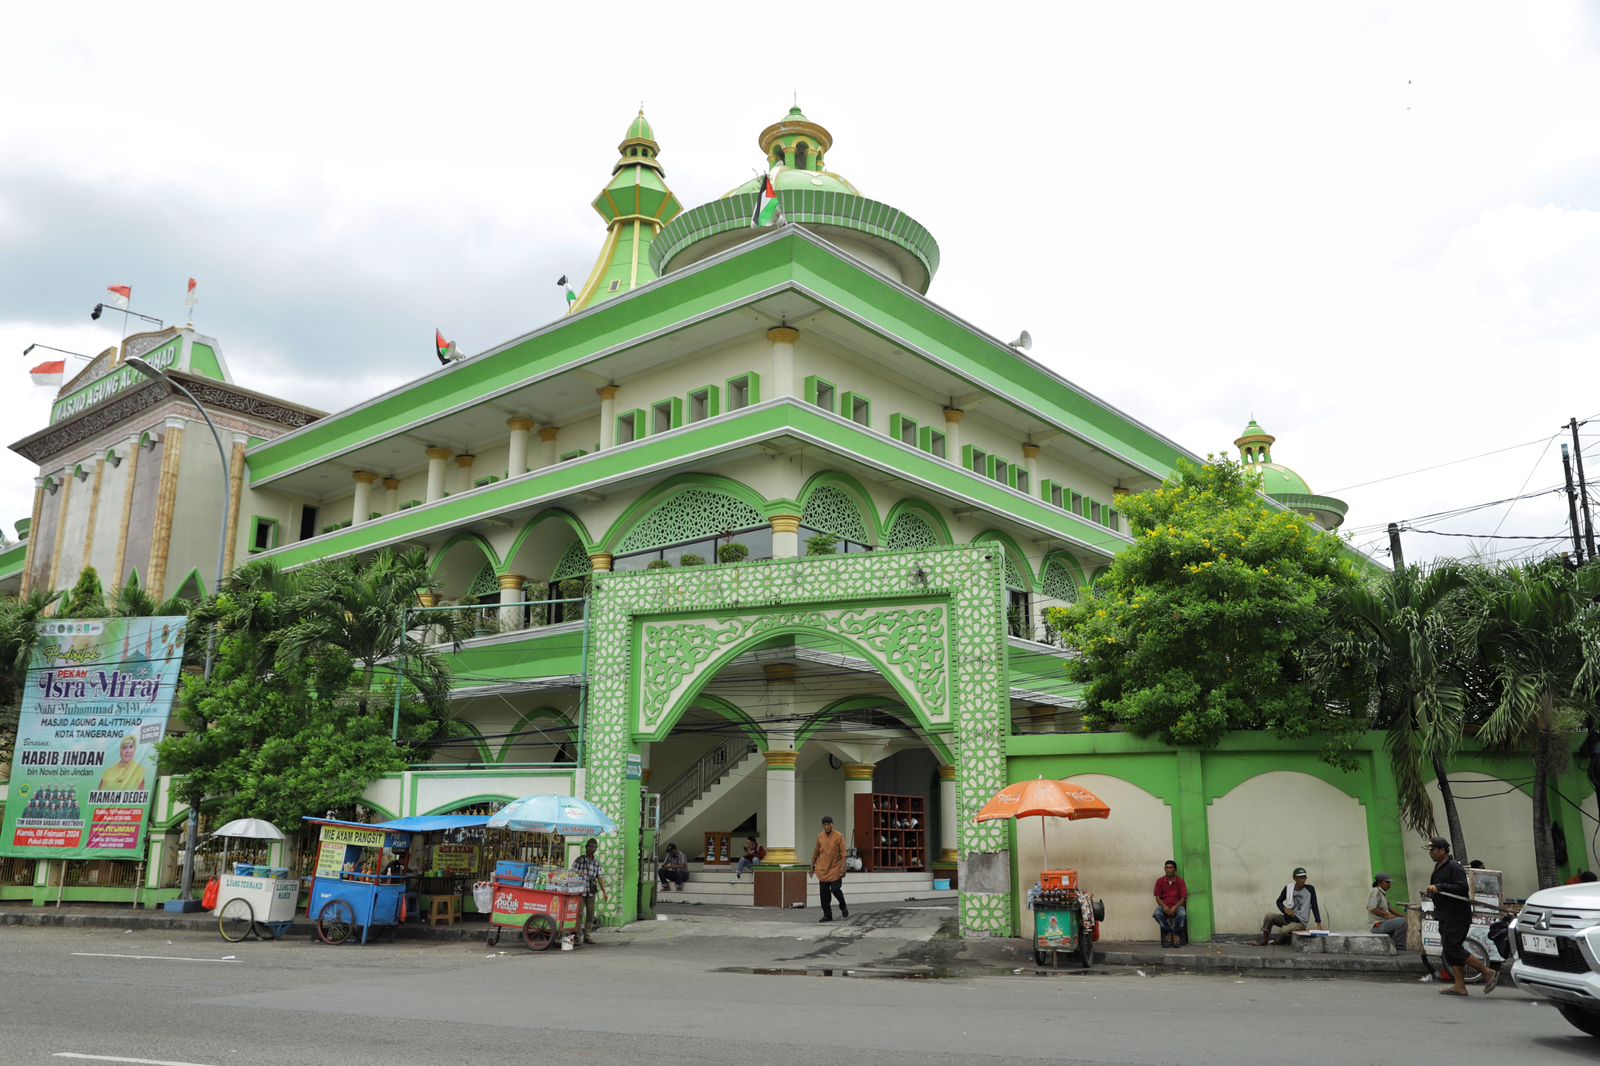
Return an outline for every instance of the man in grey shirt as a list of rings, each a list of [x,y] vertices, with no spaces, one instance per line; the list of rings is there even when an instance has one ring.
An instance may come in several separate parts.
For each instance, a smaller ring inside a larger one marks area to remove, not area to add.
[[[1294,932],[1309,928],[1314,918],[1317,929],[1323,927],[1315,888],[1307,883],[1307,870],[1301,866],[1293,870],[1293,883],[1281,890],[1275,902],[1275,911],[1264,916],[1259,944],[1264,946],[1272,942],[1287,943]]]

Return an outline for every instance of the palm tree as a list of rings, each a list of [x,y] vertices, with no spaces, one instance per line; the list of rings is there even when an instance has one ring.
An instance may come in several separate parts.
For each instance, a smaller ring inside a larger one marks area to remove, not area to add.
[[[0,772],[9,773],[20,712],[21,693],[37,635],[37,621],[63,596],[60,591],[47,592],[35,590],[25,597],[0,599]]]
[[[1370,715],[1375,726],[1384,729],[1403,818],[1412,828],[1430,836],[1436,831],[1433,808],[1425,786],[1429,772],[1438,784],[1455,855],[1466,862],[1465,838],[1447,770],[1460,742],[1469,701],[1460,668],[1469,639],[1461,593],[1468,585],[1468,574],[1457,564],[1445,562],[1428,569],[1404,566],[1370,585],[1360,584],[1343,589],[1336,600],[1335,623],[1325,644],[1312,655],[1323,683],[1356,713]]]
[[[450,687],[449,669],[434,647],[421,638],[415,624],[405,621],[404,609],[417,606],[419,595],[434,588],[424,549],[398,553],[385,548],[365,561],[347,557],[314,564],[296,575],[293,594],[288,599],[290,622],[281,632],[280,662],[296,662],[331,646],[347,654],[359,667],[357,706],[359,714],[366,715],[380,666],[393,662],[434,713],[444,716]],[[471,624],[463,615],[446,612],[430,619],[426,629],[441,642],[459,646]]]
[[[1562,769],[1568,756],[1567,741],[1593,712],[1596,675],[1600,668],[1595,636],[1600,624],[1600,566],[1572,571],[1557,563],[1503,572],[1496,588],[1489,589],[1477,634],[1481,659],[1492,681],[1494,708],[1483,723],[1480,735],[1494,746],[1531,750],[1534,849],[1540,888],[1556,885],[1557,873],[1548,804],[1549,779]]]

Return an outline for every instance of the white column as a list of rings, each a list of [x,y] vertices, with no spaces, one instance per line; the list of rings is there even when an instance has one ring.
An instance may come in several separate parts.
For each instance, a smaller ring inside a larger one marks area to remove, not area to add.
[[[772,531],[772,548],[773,558],[797,558],[799,553],[798,530],[801,516],[793,515],[779,515],[770,517],[769,521]]]
[[[400,485],[400,479],[389,477],[383,479],[382,484],[385,491],[385,497],[384,514],[393,514],[397,512],[399,507],[398,492]]]
[[[1029,493],[1035,497],[1039,496],[1040,486],[1038,471],[1038,458],[1041,450],[1039,445],[1031,443],[1026,443],[1021,446],[1024,459],[1024,464],[1028,477]]]
[[[452,456],[450,449],[442,447],[429,447],[427,451],[428,463],[425,502],[431,503],[443,498],[445,494],[445,485],[446,463]]]
[[[473,486],[473,479],[472,468],[475,461],[475,454],[464,453],[456,456],[456,465],[461,472],[458,478],[459,487],[456,492],[464,492],[470,490]]]
[[[595,390],[601,401],[599,448],[605,450],[612,448],[615,443],[616,396],[619,390],[615,384],[609,384]],[[637,431],[643,429],[639,426]]]
[[[502,630],[517,630],[523,628],[523,609],[525,577],[519,574],[507,574],[499,576],[500,590],[500,600],[499,619]]]
[[[961,452],[962,448],[960,425],[964,417],[964,411],[956,408],[945,408],[944,413],[946,428],[946,459],[960,466],[962,460]]]
[[[854,826],[855,796],[870,794],[873,790],[874,763],[845,763],[843,767],[845,778],[845,808],[843,814],[844,830],[847,846],[855,846]]]
[[[527,460],[529,440],[529,434],[534,425],[533,419],[521,416],[516,416],[507,420],[506,424],[510,430],[507,477],[514,478],[525,474],[528,469]]]
[[[958,831],[960,816],[957,806],[956,766],[942,764],[939,768],[941,816],[939,838],[939,863],[956,863],[958,856]]]
[[[377,479],[377,474],[365,471],[356,471],[353,475],[355,483],[352,519],[352,524],[360,524],[369,520],[371,512],[371,497],[372,487]]]
[[[763,823],[763,833],[767,850],[767,862],[779,865],[794,865],[800,862],[796,849],[796,774],[797,752],[792,749],[773,748],[764,753],[766,764],[766,817]]]
[[[541,468],[548,467],[555,465],[558,457],[556,440],[559,430],[556,426],[545,426],[539,429],[538,434],[541,444]]]
[[[772,383],[768,395],[772,397],[800,395],[796,385],[794,344],[798,337],[798,331],[785,325],[767,330],[767,336],[772,346]]]

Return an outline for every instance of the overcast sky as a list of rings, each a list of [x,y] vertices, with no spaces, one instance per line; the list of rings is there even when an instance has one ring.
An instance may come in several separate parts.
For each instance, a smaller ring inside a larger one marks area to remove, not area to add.
[[[1543,536],[1564,532],[1565,500],[1552,494],[1444,519],[1418,518],[1559,485],[1559,424],[1600,410],[1600,8],[1585,3],[921,4],[910,10],[636,4],[600,5],[26,5],[8,13],[0,132],[0,350],[13,353],[13,386],[0,389],[7,444],[45,425],[51,393],[30,387],[21,350],[34,341],[92,354],[120,339],[120,322],[87,318],[109,283],[133,284],[135,310],[179,320],[186,277],[200,280],[196,327],[217,337],[240,384],[333,410],[432,370],[435,325],[471,354],[552,320],[563,310],[557,275],[586,276],[605,232],[590,207],[641,99],[658,137],[669,184],[687,207],[721,195],[761,163],[756,137],[792,100],[835,135],[828,163],[870,196],[909,211],[940,241],[942,263],[929,297],[1004,339],[1028,328],[1039,360],[1198,453],[1226,449],[1251,415],[1280,438],[1274,454],[1322,492],[1346,498],[1357,545],[1387,548],[1381,526],[1392,519],[1456,533]],[[1485,550],[1506,558],[1559,543],[1406,534],[1408,560]],[[0,515],[6,530],[31,510],[33,467],[9,451],[0,460]],[[1584,429],[1591,473],[1600,481],[1600,419]]]

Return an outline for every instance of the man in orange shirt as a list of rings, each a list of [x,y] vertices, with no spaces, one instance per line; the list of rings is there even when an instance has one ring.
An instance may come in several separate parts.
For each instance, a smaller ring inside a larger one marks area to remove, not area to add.
[[[818,922],[832,922],[833,918],[831,907],[832,899],[837,899],[842,917],[848,918],[848,908],[840,887],[846,871],[846,851],[843,835],[835,830],[832,816],[823,816],[822,821],[822,830],[817,839],[812,858],[810,873],[818,879],[823,915]]]

